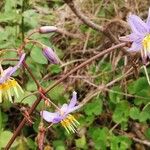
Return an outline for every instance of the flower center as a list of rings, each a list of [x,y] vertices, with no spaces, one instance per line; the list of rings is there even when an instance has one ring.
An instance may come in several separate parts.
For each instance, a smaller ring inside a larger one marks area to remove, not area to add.
[[[79,125],[79,122],[74,118],[75,117],[69,114],[65,119],[61,121],[62,126],[65,128],[68,133],[73,132],[73,133],[76,132],[77,125]]]
[[[16,82],[12,77],[11,79],[9,79],[3,83],[1,84],[0,85],[0,104],[2,102],[2,98],[4,97],[9,99],[10,102],[13,102],[12,97],[13,96],[15,96],[15,94],[18,99],[19,95],[18,90],[22,92],[23,93],[24,93],[22,89],[18,83],[17,84],[17,80]]]
[[[145,53],[150,52],[150,34],[148,35],[144,38],[142,42],[144,50],[144,52],[147,52]]]
[[[14,80],[8,80],[2,84],[0,84],[0,90],[7,90],[11,88],[16,86],[17,84],[18,83]]]

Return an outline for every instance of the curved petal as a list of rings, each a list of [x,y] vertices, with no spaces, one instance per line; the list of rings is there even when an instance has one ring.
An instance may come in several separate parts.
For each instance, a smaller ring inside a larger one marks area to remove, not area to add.
[[[11,74],[13,74],[15,71],[16,73],[16,71],[21,65],[25,58],[25,54],[24,52],[21,56],[19,61],[17,65],[13,67]]]
[[[23,54],[22,54],[18,63],[16,66],[7,68],[8,69],[5,69],[1,77],[0,78],[0,83],[2,83],[9,79],[11,75],[15,72],[17,72],[15,71],[19,68],[23,61],[25,57],[25,53]]]
[[[137,52],[141,50],[142,48],[142,44],[140,43],[133,42],[131,46],[128,50],[129,51]]]
[[[6,80],[10,78],[13,67],[10,67],[5,70],[4,71],[0,78],[0,83],[4,83]]]
[[[20,66],[24,60],[25,58],[25,54],[24,52],[21,56],[19,61],[17,65],[15,66],[19,67],[20,67]]]
[[[51,63],[55,64],[59,64],[59,60],[57,55],[55,55],[57,54],[53,51],[54,50],[49,47],[46,47],[46,45],[43,49],[43,51],[42,51],[44,55]]]
[[[68,110],[67,114],[69,114],[69,113],[73,112],[81,107],[81,106],[78,105],[78,106],[73,107]]]
[[[146,23],[148,27],[149,26],[150,29],[150,7],[149,10],[147,19]]]
[[[145,34],[149,32],[147,24],[141,20],[142,19],[135,15],[129,15],[127,19],[128,22],[131,28],[131,30],[135,33]]]
[[[72,95],[71,101],[70,101],[69,105],[69,109],[75,106],[77,102],[77,92],[74,91]]]
[[[142,41],[144,37],[143,35],[134,33],[132,33],[126,36],[120,37],[119,39],[120,41],[129,42],[138,42],[136,43],[142,42]]]
[[[125,36],[119,37],[119,40],[125,42],[131,42],[130,37],[129,39],[129,35]]]
[[[45,120],[48,122],[56,123],[55,120],[55,119],[59,118],[59,116],[57,112],[56,113],[52,113],[47,111],[41,111],[40,114],[43,118]]]
[[[63,104],[60,110],[63,112],[61,113],[66,113],[68,108],[68,104]]]

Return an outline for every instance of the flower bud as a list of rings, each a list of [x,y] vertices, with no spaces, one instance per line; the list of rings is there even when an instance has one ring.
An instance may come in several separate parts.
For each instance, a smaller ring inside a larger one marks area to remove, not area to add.
[[[55,64],[59,64],[59,62],[60,62],[58,57],[54,51],[49,47],[45,46],[44,48],[43,46],[43,53],[46,58],[52,63]]]
[[[57,30],[57,27],[53,26],[43,26],[39,28],[39,33],[43,33],[42,34],[54,32]]]

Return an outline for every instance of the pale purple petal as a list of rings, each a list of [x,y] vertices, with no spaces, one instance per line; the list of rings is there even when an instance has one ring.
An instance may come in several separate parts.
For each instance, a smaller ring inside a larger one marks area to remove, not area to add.
[[[56,113],[53,113],[46,111],[41,111],[40,114],[43,118],[45,120],[48,122],[55,123],[57,123],[57,120],[59,123],[60,119],[59,115],[56,111]]]
[[[77,101],[77,92],[74,91],[72,95],[72,97],[69,105],[69,109],[74,107],[76,105]]]
[[[119,40],[125,42],[131,42],[131,38],[130,40],[129,35],[125,36],[119,37]]]
[[[128,19],[127,20],[131,28],[134,33],[143,34],[145,35],[149,32],[148,27],[145,22],[142,21],[141,18],[135,15],[129,15]]]
[[[119,38],[120,41],[129,42],[138,42],[136,43],[141,42],[142,42],[142,41],[144,37],[144,36],[140,34],[141,35],[139,35],[135,33],[132,33],[126,36],[123,36]]]
[[[150,31],[150,7],[149,10],[148,15],[146,23],[149,28],[149,33]]]
[[[142,44],[140,43],[133,42],[131,46],[128,50],[128,51],[132,51],[135,52],[140,51],[142,48]]]
[[[19,61],[17,65],[15,66],[19,67],[20,67],[20,66],[24,60],[25,58],[25,54],[24,52],[21,56]]]
[[[63,104],[60,110],[63,112],[61,113],[63,113],[67,112],[68,106],[68,104]]]
[[[1,77],[0,78],[0,83],[2,83],[9,79],[13,73],[15,73],[18,68],[19,68],[23,61],[25,57],[25,54],[22,54],[18,63],[16,66],[7,68],[8,69],[5,69]]]
[[[75,111],[76,110],[80,108],[79,104],[78,106],[73,107],[68,110],[67,113],[68,114]]]
[[[55,64],[59,64],[59,60],[58,57],[53,50],[49,47],[46,47],[46,45],[43,49],[43,53],[46,58],[52,63]]]

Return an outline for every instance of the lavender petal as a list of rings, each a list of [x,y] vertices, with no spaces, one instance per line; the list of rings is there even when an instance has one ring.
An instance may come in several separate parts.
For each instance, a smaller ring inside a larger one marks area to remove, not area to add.
[[[77,102],[77,92],[74,91],[72,95],[72,98],[69,105],[69,109],[75,106]]]
[[[142,44],[140,43],[133,42],[131,46],[128,50],[129,51],[137,52],[141,50],[142,48]]]
[[[58,115],[57,111],[56,113],[52,113],[47,111],[41,111],[40,114],[43,118],[45,120],[48,122],[55,123],[55,119],[57,119]]]
[[[129,15],[128,19],[127,20],[131,28],[134,33],[142,34],[146,35],[144,34],[148,33],[148,27],[145,22],[142,21],[141,18],[137,17],[139,16],[133,15]]]
[[[44,55],[50,62],[54,64],[58,64],[59,62],[58,56],[57,56],[53,50],[49,47],[46,47],[46,45],[43,49],[43,53]]]
[[[149,28],[149,33],[150,31],[150,7],[149,10],[148,15],[146,23]]]

